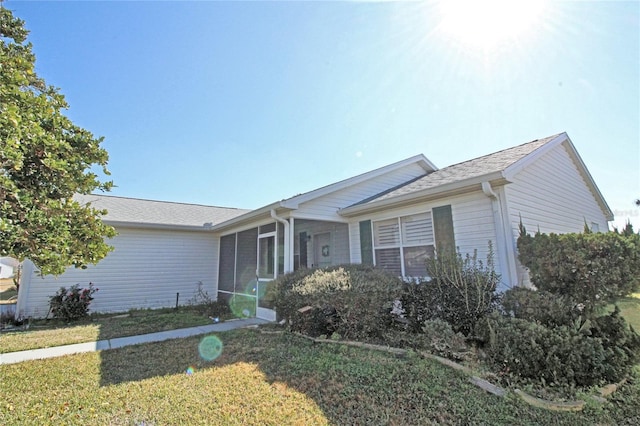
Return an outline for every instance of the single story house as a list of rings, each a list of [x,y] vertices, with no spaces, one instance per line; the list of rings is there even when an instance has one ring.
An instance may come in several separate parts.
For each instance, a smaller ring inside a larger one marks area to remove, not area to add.
[[[92,305],[92,311],[113,312],[137,308],[156,308],[188,303],[200,285],[209,295],[234,302],[243,300],[244,313],[270,319],[275,318],[275,313],[262,298],[265,284],[282,274],[300,268],[352,263],[371,264],[402,277],[424,276],[424,260],[441,247],[457,247],[461,254],[477,252],[480,259],[486,258],[490,241],[495,254],[495,268],[502,278],[501,289],[527,284],[527,273],[518,262],[516,244],[520,220],[531,231],[550,233],[582,232],[586,223],[593,231],[606,231],[614,216],[567,134],[561,133],[440,169],[421,154],[336,183],[252,210],[245,210],[93,195],[77,198],[109,212],[103,220],[116,228],[119,234],[109,242],[116,249],[99,263],[86,269],[70,269],[60,277],[38,276],[36,266],[27,262],[24,269],[16,315],[39,317],[47,315],[49,297],[61,286],[92,283],[100,289]]]

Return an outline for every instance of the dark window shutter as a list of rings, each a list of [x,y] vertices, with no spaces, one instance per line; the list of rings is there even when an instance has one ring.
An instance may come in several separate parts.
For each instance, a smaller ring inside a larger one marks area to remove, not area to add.
[[[373,254],[372,239],[371,220],[363,221],[359,222],[360,230],[360,236],[361,258],[362,264],[373,265]]]
[[[455,252],[456,249],[454,237],[454,233],[451,204],[444,206],[433,208],[433,217],[436,251],[439,253],[443,253],[447,251],[451,252]]]

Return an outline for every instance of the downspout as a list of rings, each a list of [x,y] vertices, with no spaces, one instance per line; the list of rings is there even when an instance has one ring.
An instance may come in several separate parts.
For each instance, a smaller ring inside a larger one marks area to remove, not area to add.
[[[290,254],[292,253],[290,235],[291,237],[290,223],[285,219],[280,217],[276,215],[275,209],[271,209],[270,214],[272,218],[283,224],[284,228],[284,272],[287,273],[292,271],[291,264],[291,258]]]
[[[491,199],[493,216],[496,232],[496,247],[501,265],[502,272],[508,279],[508,285],[512,287],[518,284],[515,271],[515,253],[512,246],[509,241],[505,227],[506,226],[501,206],[500,196],[493,189],[489,181],[481,182],[483,192],[487,197]]]

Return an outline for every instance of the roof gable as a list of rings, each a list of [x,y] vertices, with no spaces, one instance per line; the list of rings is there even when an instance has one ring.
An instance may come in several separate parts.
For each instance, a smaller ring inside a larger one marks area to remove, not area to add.
[[[344,214],[366,209],[369,206],[390,203],[407,198],[450,191],[485,181],[504,178],[503,172],[529,156],[563,134],[559,134],[542,139],[536,140],[490,154],[442,168],[417,179],[408,182],[393,189],[355,204],[342,210]]]
[[[374,178],[415,163],[419,165],[428,173],[435,171],[437,167],[427,159],[424,155],[420,154],[406,159],[341,181],[301,194],[292,197],[284,200],[280,203],[282,207],[291,208],[297,208],[300,204],[328,194],[351,186]]]

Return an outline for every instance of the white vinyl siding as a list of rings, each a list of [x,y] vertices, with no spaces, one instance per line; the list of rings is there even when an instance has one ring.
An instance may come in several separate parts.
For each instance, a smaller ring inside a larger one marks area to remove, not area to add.
[[[115,249],[96,265],[91,265],[84,269],[69,268],[65,273],[57,277],[51,276],[40,277],[34,272],[23,278],[29,282],[20,298],[27,297],[22,316],[43,317],[49,312],[49,299],[61,286],[68,287],[78,283],[82,288],[91,282],[99,289],[90,307],[90,312],[119,312],[140,308],[158,308],[175,306],[177,293],[179,293],[179,305],[187,304],[194,296],[200,282],[211,297],[215,297],[217,292],[217,266],[218,238],[210,233],[149,229],[117,228],[119,235],[108,241]]]
[[[608,230],[608,221],[569,154],[563,145],[559,145],[535,162],[529,165],[513,177],[513,183],[506,186],[505,190],[509,208],[510,221],[514,234],[517,239],[520,218],[529,232],[555,233],[582,232],[585,224],[597,224],[600,230]]]
[[[381,221],[406,216],[410,216],[429,211],[433,208],[449,204],[452,208],[452,215],[456,249],[464,256],[467,254],[472,255],[476,249],[479,260],[485,261],[488,254],[489,241],[491,241],[495,254],[494,258],[496,272],[503,275],[503,280],[507,279],[503,271],[503,266],[500,261],[499,250],[500,248],[497,243],[494,218],[492,210],[491,200],[481,192],[477,191],[469,194],[460,195],[431,202],[417,203],[409,207],[398,208],[352,218],[349,226],[351,250],[351,263],[361,263],[360,237],[359,222],[364,220]],[[505,281],[504,286],[511,285]]]

